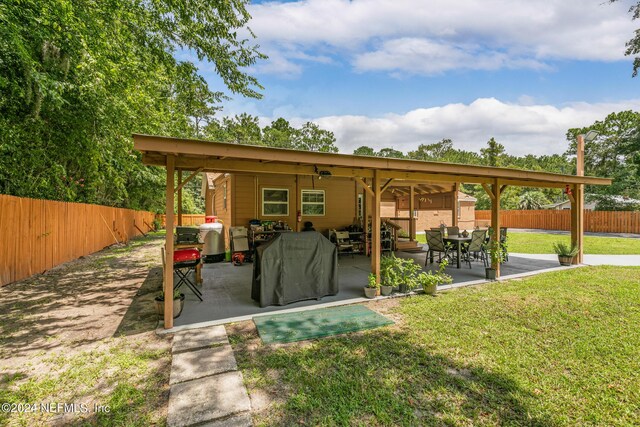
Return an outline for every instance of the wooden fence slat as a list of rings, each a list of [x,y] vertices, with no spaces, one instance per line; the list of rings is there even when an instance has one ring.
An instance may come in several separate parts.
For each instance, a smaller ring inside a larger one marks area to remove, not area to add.
[[[135,218],[136,224],[151,223],[155,217],[154,213],[95,205],[23,198],[0,194],[0,271],[0,286],[40,273],[60,264],[100,250],[114,243],[113,236],[105,226],[99,214],[102,213],[110,224],[116,223],[116,227],[126,241],[141,233],[132,225]]]
[[[570,216],[570,210],[501,210],[501,222],[504,227],[513,228],[552,230],[570,230],[571,221]],[[640,211],[595,211],[585,210],[584,231],[611,233],[629,233],[640,234]],[[475,215],[476,223],[489,221],[491,217],[490,211],[476,210]]]

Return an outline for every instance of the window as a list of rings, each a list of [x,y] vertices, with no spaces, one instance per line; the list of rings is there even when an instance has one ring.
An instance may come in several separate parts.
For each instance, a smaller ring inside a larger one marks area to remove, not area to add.
[[[288,216],[289,212],[289,189],[262,188],[262,216]]]
[[[302,190],[302,216],[325,216],[325,190]]]

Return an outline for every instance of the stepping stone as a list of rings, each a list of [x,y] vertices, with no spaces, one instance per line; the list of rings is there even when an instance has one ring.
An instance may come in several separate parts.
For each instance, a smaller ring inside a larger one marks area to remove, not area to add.
[[[233,371],[172,385],[170,389],[167,423],[167,427],[177,427],[188,426],[217,420],[221,418],[230,418],[234,415],[250,411],[250,401],[242,380],[242,374],[237,371]]]
[[[173,354],[170,381],[171,385],[200,378],[225,372],[238,370],[232,347],[228,344],[224,344],[187,352]]]
[[[174,335],[173,341],[172,352],[175,353],[197,349],[210,346],[213,344],[228,344],[228,340],[225,328],[221,325],[194,330],[190,330],[179,332]]]
[[[230,417],[224,419],[216,420],[199,425],[199,427],[252,427],[253,425],[252,419],[250,413],[243,413],[243,414]]]

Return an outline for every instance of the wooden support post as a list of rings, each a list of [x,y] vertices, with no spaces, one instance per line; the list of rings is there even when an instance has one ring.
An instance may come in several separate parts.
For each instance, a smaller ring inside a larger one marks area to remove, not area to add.
[[[374,193],[372,200],[371,210],[372,214],[371,247],[371,270],[376,276],[376,281],[380,284],[380,271],[381,241],[380,229],[381,229],[380,211],[381,193],[379,173],[378,169],[374,171],[372,186]]]
[[[409,214],[410,221],[409,224],[409,229],[410,241],[416,241],[416,226],[414,214],[415,208],[415,190],[414,185],[410,185]]]
[[[166,259],[165,266],[164,313],[164,325],[165,329],[169,329],[173,327],[173,300],[174,284],[173,277],[174,231],[174,173],[175,157],[172,155],[167,155],[166,162],[166,170],[167,174],[166,179],[166,224],[165,255]]]
[[[583,262],[584,207],[584,184],[575,184],[573,190],[571,208],[571,245],[578,247],[578,254],[574,257],[573,264],[582,264]],[[578,135],[576,149],[576,176],[584,176],[584,135]]]
[[[500,192],[501,188],[497,178],[492,186],[492,192],[494,196],[491,200],[491,224],[493,231],[493,233],[491,237],[493,246],[496,247],[500,245]],[[496,270],[496,278],[500,277],[500,260],[492,259],[492,268]]]
[[[454,185],[454,189],[452,193],[452,223],[453,227],[458,225],[459,209],[458,199],[459,183],[455,183]]]
[[[182,218],[182,188],[180,185],[177,191],[177,222],[178,226],[182,226],[183,225]],[[177,177],[179,185],[182,181],[182,171],[180,168],[177,172]]]

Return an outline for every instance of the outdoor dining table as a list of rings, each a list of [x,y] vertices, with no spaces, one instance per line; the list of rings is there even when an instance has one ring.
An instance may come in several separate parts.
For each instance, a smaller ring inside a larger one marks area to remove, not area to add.
[[[457,268],[460,269],[461,267],[460,258],[461,260],[461,250],[462,244],[466,242],[470,242],[472,240],[471,236],[466,237],[458,236],[450,236],[446,237],[443,237],[444,243],[448,242],[453,243],[456,245],[457,257]]]

